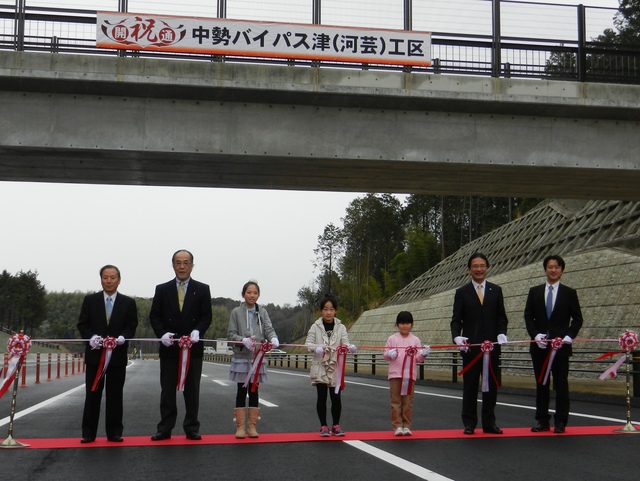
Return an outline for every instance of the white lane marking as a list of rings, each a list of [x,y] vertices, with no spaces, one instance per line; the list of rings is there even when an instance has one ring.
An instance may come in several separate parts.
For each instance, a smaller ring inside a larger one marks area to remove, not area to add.
[[[14,420],[18,419],[26,415],[38,410],[63,398],[81,389],[84,389],[85,385],[84,383],[70,390],[53,397],[40,403],[21,411],[14,414]],[[10,422],[10,416],[0,419],[0,426],[4,426]]]
[[[626,424],[627,420],[626,419],[616,418],[580,413],[571,411],[569,415],[573,416],[609,422]],[[422,395],[450,399],[462,400],[462,396],[440,394],[421,391],[417,389],[413,392],[417,395]],[[388,390],[388,386],[384,385],[378,385],[347,380],[345,383],[378,389]],[[535,406],[531,406],[509,403],[497,402],[497,405],[514,408],[528,410],[535,410]],[[304,377],[308,377],[308,374],[302,373],[295,373],[270,369],[269,372]],[[632,424],[636,425],[640,425],[640,421],[632,421]],[[555,412],[552,408],[549,413]],[[478,402],[482,402],[480,398]]]
[[[226,386],[225,387],[229,385],[229,384],[222,381],[213,379],[212,381],[215,383],[216,383],[222,386]]]
[[[421,479],[429,481],[452,481],[452,479],[441,475],[435,472],[401,458],[363,442],[356,440],[346,440],[342,442],[373,456],[413,475]]]
[[[279,406],[275,404],[267,401],[261,398],[259,400],[259,404],[261,404],[267,407],[277,407]]]

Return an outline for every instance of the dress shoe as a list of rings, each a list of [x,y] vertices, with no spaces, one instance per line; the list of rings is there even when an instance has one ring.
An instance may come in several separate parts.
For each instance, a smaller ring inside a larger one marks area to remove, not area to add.
[[[538,423],[537,425],[531,428],[531,432],[545,432],[550,431],[550,425],[546,423]]]
[[[186,438],[190,440],[201,440],[202,438],[200,434],[199,433],[191,432],[190,433],[186,433]]]
[[[560,423],[556,423],[554,429],[554,433],[564,433],[565,431],[565,423],[559,422]]]
[[[150,438],[153,441],[157,441],[166,440],[171,438],[171,433],[163,432],[158,432]]]
[[[470,426],[465,426],[463,433],[466,435],[473,435],[474,433],[474,428]]]
[[[503,434],[503,431],[495,425],[485,428],[483,428],[483,432],[485,433],[492,434]]]
[[[107,438],[107,440],[110,442],[123,442],[123,440],[122,436],[112,436]]]
[[[86,444],[91,443],[95,441],[95,438],[83,437],[80,442],[83,444]]]

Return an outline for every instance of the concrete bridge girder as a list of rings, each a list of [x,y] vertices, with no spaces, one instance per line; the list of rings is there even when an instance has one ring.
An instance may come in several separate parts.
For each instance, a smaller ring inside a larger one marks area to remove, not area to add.
[[[0,119],[0,180],[10,180],[344,191],[619,199],[640,200],[640,138],[637,134],[640,115],[640,87],[527,80],[472,78],[387,72],[139,59],[0,52],[0,101],[8,114]]]

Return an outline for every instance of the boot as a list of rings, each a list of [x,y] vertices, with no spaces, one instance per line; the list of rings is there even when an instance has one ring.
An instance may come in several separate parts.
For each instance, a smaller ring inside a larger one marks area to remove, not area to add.
[[[239,439],[244,439],[246,435],[245,429],[246,409],[244,408],[235,408],[234,411],[235,417],[234,419],[236,423],[236,433],[235,437]]]
[[[260,418],[259,416],[260,412],[260,408],[250,407],[248,409],[248,422],[247,433],[250,438],[257,438],[259,435],[256,429],[256,424]]]

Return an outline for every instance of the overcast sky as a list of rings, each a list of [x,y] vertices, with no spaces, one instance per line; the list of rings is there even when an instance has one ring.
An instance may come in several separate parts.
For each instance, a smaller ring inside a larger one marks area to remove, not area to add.
[[[363,194],[198,188],[152,187],[0,182],[0,202],[3,225],[0,236],[1,268],[15,274],[20,271],[38,271],[38,278],[48,291],[92,291],[100,289],[99,268],[106,264],[118,265],[122,274],[121,293],[143,297],[153,297],[155,285],[173,278],[171,256],[177,249],[186,248],[195,256],[193,278],[211,285],[212,297],[226,297],[239,300],[242,285],[249,279],[257,279],[261,287],[261,300],[265,303],[296,305],[298,290],[305,285],[310,285],[315,277],[313,262],[318,237],[329,222],[342,227],[341,219],[349,202]]]

